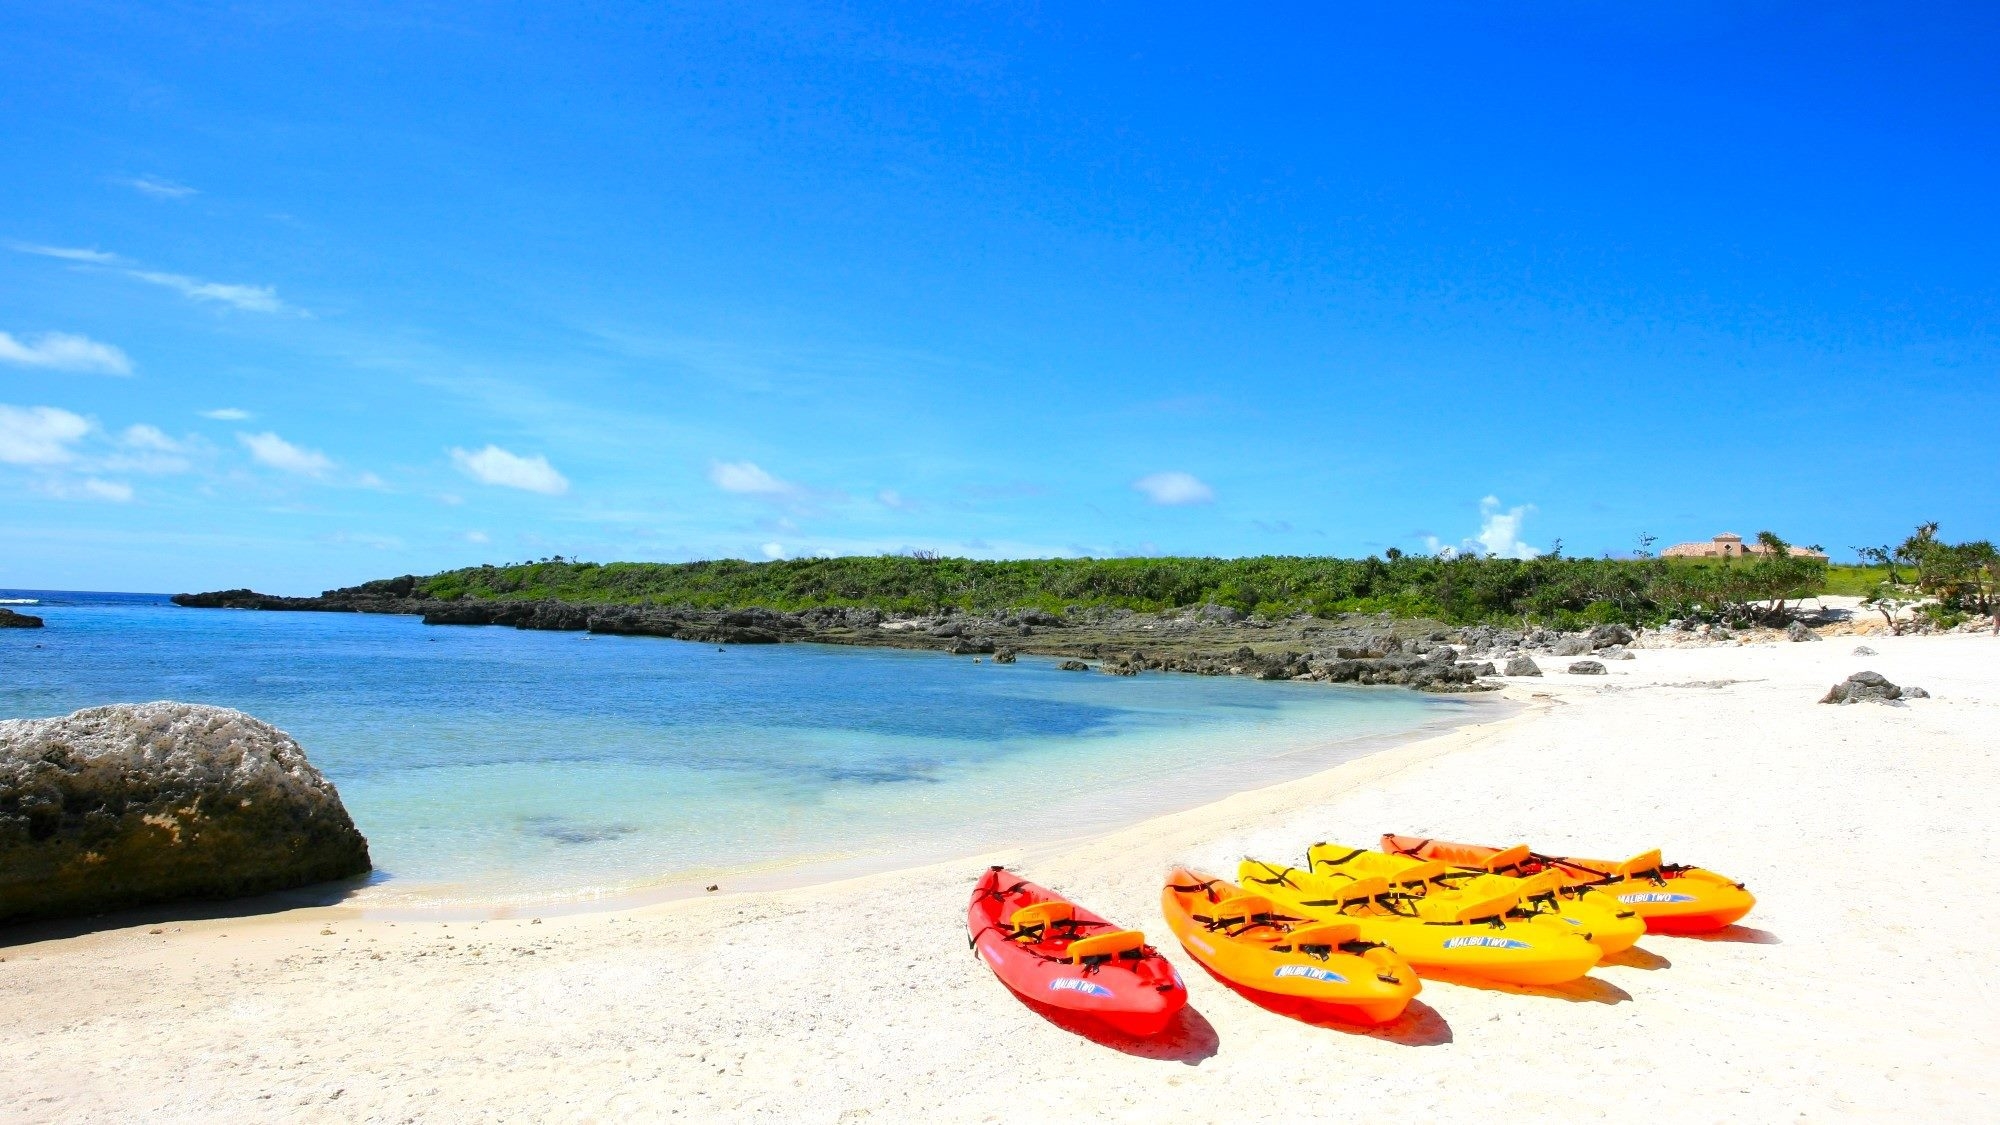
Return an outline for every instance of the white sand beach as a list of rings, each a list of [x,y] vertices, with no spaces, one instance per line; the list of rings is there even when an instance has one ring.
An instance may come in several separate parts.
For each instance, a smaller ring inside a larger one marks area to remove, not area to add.
[[[0,948],[0,1117],[21,1121],[218,1118],[332,1120],[1074,1120],[1638,1120],[1992,1119],[2000,1113],[2000,979],[1989,968],[2000,929],[2000,871],[1990,857],[2000,799],[2000,641],[1990,636],[1867,637],[1878,656],[1854,657],[1852,636],[1812,643],[1642,651],[1602,675],[1511,681],[1521,713],[1093,839],[1037,846],[790,891],[712,897],[617,912],[476,923],[369,919],[339,907],[144,925]],[[1576,985],[1537,990],[1430,983],[1404,1020],[1376,1031],[1311,1026],[1257,1007],[1207,976],[1165,936],[1157,901],[1162,874],[1177,861],[1231,873],[1240,854],[1293,859],[1316,839],[1371,844],[1383,830],[1597,855],[1650,848],[1742,878],[1761,900],[1744,925],[1708,939],[1650,937]],[[1187,977],[1192,999],[1183,1025],[1158,1042],[1101,1041],[1059,1025],[1014,999],[966,949],[965,893],[985,863],[1003,862],[1157,938]],[[1934,694],[1904,705],[1818,706],[1827,686],[1864,667]]]

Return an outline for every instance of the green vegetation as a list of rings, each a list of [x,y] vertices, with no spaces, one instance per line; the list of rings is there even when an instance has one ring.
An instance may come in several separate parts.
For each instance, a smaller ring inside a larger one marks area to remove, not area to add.
[[[1718,565],[1651,558],[1627,560],[1566,558],[1556,554],[1525,560],[1462,556],[1344,559],[1309,557],[1074,559],[991,561],[913,556],[819,558],[753,563],[730,560],[681,564],[589,563],[558,559],[509,566],[465,568],[417,580],[415,595],[440,599],[553,599],[586,604],[648,604],[708,609],[758,606],[787,612],[822,606],[863,606],[894,612],[930,612],[948,606],[968,612],[1030,607],[1059,613],[1076,606],[1155,611],[1212,603],[1273,617],[1307,613],[1324,618],[1348,612],[1424,616],[1457,624],[1534,621],[1564,628],[1612,622],[1642,624],[1674,619],[1762,620],[1783,612],[1785,602],[1822,591],[1828,568],[1822,560],[1789,555],[1785,543],[1766,531],[1759,538],[1771,552]]]
[[[1919,526],[1912,535],[1893,548],[1887,545],[1857,548],[1857,553],[1881,573],[1877,582],[1867,593],[1867,603],[1879,610],[1895,629],[1897,610],[1913,604],[1939,628],[1952,628],[1973,616],[1993,616],[2000,628],[2000,549],[1984,539],[1951,545],[1938,537],[1939,524],[1933,521]]]

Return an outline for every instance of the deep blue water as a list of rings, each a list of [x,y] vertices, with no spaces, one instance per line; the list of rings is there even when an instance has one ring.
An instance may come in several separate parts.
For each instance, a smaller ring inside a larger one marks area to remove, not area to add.
[[[1233,787],[1302,774],[1353,755],[1351,740],[1395,734],[1462,713],[1467,703],[1404,692],[1162,674],[1122,677],[1063,672],[1035,657],[1009,667],[928,653],[799,645],[718,647],[659,639],[424,625],[411,617],[179,609],[160,595],[0,591],[0,599],[35,598],[46,629],[0,631],[0,718],[42,717],[109,702],[167,699],[235,706],[291,732],[340,791],[382,871],[368,894],[380,899],[589,897],[667,881],[718,878],[805,862],[866,863],[871,857],[992,847],[1024,833],[1108,826]]]

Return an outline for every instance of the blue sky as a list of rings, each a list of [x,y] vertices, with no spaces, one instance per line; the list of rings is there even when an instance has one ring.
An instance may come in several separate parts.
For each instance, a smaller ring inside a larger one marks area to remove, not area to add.
[[[0,587],[311,590],[389,574],[542,556],[663,560],[931,549],[957,555],[1342,553],[1458,548],[1595,553],[1766,527],[1836,552],[1940,519],[1947,537],[2000,535],[2000,347],[1996,347],[1996,8],[1770,5],[1302,6],[1227,13],[1212,6],[683,5],[545,6],[92,4],[12,4],[0,67]]]

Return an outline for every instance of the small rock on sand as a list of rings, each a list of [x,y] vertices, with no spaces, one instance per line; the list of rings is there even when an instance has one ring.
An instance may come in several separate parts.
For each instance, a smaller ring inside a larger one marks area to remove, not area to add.
[[[1607,673],[1603,664],[1595,660],[1579,660],[1571,663],[1566,670],[1569,674],[1582,675],[1603,675]]]

